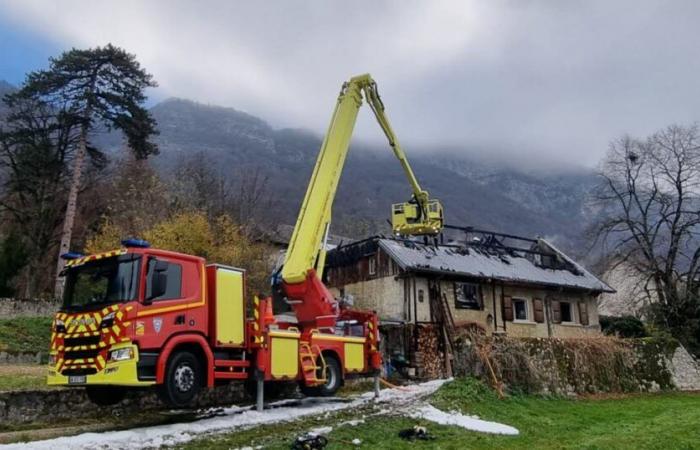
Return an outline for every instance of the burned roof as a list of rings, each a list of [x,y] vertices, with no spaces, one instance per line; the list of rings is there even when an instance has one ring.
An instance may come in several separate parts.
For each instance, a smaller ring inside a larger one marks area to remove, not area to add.
[[[393,238],[375,237],[337,248],[328,254],[329,266],[343,266],[360,257],[376,252],[377,246],[389,255],[404,271],[429,273],[474,278],[484,278],[516,283],[583,290],[598,292],[616,292],[606,284],[544,239],[532,239],[477,230],[468,228],[468,238],[460,244],[440,244]]]

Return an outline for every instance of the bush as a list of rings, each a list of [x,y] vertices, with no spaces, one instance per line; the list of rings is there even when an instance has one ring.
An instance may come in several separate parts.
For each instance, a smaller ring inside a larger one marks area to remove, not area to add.
[[[210,219],[204,212],[190,211],[178,213],[157,223],[150,228],[139,232],[140,237],[145,238],[154,247],[204,257],[209,262],[214,262],[246,269],[246,285],[248,297],[251,298],[254,293],[269,291],[269,276],[272,266],[268,248],[264,245],[254,241],[245,235],[239,225],[226,215]],[[93,253],[110,250],[117,247],[120,239],[128,237],[125,230],[109,221],[105,221],[98,232],[89,239],[86,246],[86,252]]]
[[[647,337],[648,334],[642,321],[636,317],[627,315],[622,317],[600,316],[599,321],[601,326],[601,330],[607,335],[612,335],[624,338],[636,338]]]

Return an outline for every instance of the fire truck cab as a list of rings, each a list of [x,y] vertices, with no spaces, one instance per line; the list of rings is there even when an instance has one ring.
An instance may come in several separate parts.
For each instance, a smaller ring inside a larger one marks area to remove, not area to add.
[[[267,380],[299,380],[306,392],[315,395],[329,395],[335,392],[348,374],[368,371],[370,363],[365,356],[374,337],[368,338],[372,326],[346,326],[331,333],[322,333],[316,329],[304,334],[292,323],[278,323],[272,315],[270,299],[256,299],[253,317],[246,320],[245,270],[207,263],[203,258],[169,251],[152,249],[144,241],[126,240],[122,249],[83,257],[76,255],[67,261],[64,305],[55,318],[51,341],[48,383],[52,385],[85,386],[91,399],[100,404],[111,404],[120,400],[128,388],[155,386],[163,400],[174,407],[190,404],[202,386],[212,386],[220,380],[246,380],[254,376]]]

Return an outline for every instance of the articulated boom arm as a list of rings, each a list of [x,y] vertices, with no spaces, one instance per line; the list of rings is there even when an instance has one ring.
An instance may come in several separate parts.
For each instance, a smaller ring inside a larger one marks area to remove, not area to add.
[[[384,112],[384,106],[379,95],[376,84],[368,73],[352,78],[344,84],[318,157],[298,218],[287,253],[282,273],[283,280],[288,283],[298,283],[305,279],[309,269],[314,267],[320,279],[325,262],[324,246],[330,223],[332,206],[349,147],[351,137],[362,100],[362,92],[386,136],[393,151],[403,168],[413,191],[413,198],[411,202],[393,206],[414,205],[419,210],[413,224],[404,225],[402,230],[394,221],[394,232],[406,235],[438,234],[442,228],[442,208],[437,200],[430,200],[428,192],[422,189],[412,169]],[[439,221],[434,220],[435,213],[431,214],[431,206],[439,206]]]
[[[422,190],[413,172],[384,112],[384,106],[378,93],[376,84],[369,74],[352,77],[342,88],[328,129],[320,150],[286,255],[281,275],[287,295],[294,307],[300,322],[316,322],[317,326],[328,316],[327,326],[334,326],[337,309],[335,299],[320,281],[325,262],[325,244],[328,234],[333,203],[359,110],[362,103],[363,92],[366,99],[388,139],[391,147],[406,173],[413,192],[412,201],[392,206],[392,217],[394,232],[405,235],[436,235],[442,230],[442,208],[437,200],[430,200],[427,192]]]

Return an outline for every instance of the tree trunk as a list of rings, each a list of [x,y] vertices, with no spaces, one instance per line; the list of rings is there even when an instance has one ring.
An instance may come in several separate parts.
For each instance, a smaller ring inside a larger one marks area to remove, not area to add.
[[[61,237],[57,265],[54,292],[55,298],[61,298],[63,294],[63,278],[61,275],[65,262],[61,257],[61,255],[70,251],[70,245],[77,207],[77,199],[80,186],[83,168],[87,152],[87,127],[83,126],[75,159],[68,199]]]

